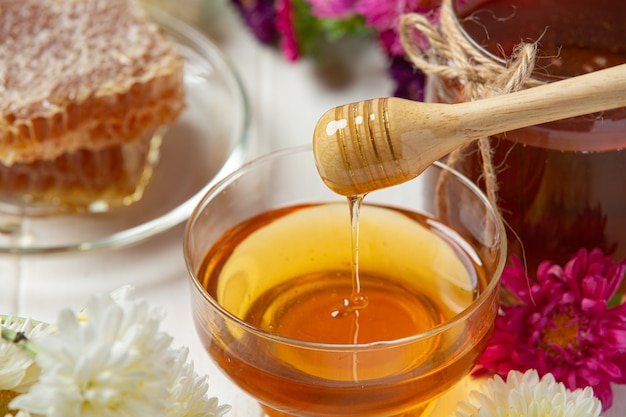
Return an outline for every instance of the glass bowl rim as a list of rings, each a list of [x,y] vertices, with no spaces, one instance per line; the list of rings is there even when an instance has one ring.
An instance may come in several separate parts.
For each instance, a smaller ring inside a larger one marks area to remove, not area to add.
[[[208,293],[198,280],[188,253],[188,242],[192,226],[195,220],[213,196],[219,194],[226,186],[252,169],[269,161],[295,154],[312,153],[312,145],[299,145],[279,149],[260,156],[246,163],[220,180],[210,188],[193,211],[185,226],[183,241],[183,254],[188,277],[192,284],[192,289],[215,311],[228,322],[232,322],[237,326],[264,339],[268,339],[281,344],[314,350],[334,351],[379,349],[385,347],[389,348],[422,341],[442,333],[471,317],[473,313],[486,303],[491,296],[500,297],[493,292],[499,293],[500,284],[507,257],[507,241],[504,223],[499,213],[493,206],[480,188],[459,172],[442,162],[436,160],[432,165],[442,171],[448,171],[463,185],[471,190],[495,217],[498,231],[497,235],[500,240],[501,251],[494,273],[498,277],[491,280],[478,297],[467,307],[450,319],[426,331],[409,336],[392,340],[353,344],[333,344],[305,341],[281,336],[262,330],[251,325],[224,308],[212,297]]]

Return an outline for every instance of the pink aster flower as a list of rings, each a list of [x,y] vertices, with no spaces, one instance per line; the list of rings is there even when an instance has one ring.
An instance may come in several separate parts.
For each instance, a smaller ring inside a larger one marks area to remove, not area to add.
[[[275,5],[276,11],[276,28],[280,36],[280,47],[285,58],[289,61],[296,61],[299,56],[299,50],[294,27],[294,21],[291,0],[277,0]]]
[[[373,27],[378,31],[380,40],[383,47],[390,55],[396,56],[400,56],[404,54],[404,50],[401,44],[398,27],[401,15],[407,13],[421,13],[430,17],[434,23],[437,19],[438,15],[432,11],[438,10],[438,2],[431,0],[388,0],[384,1],[376,0],[358,0],[354,7],[358,13],[365,17],[367,25]]]
[[[311,6],[311,14],[319,18],[326,19],[343,19],[349,17],[355,13],[354,7],[356,0],[306,0]]]
[[[613,398],[611,383],[626,384],[626,304],[610,305],[610,301],[615,297],[626,271],[626,261],[615,263],[598,249],[588,252],[582,248],[564,267],[545,261],[538,266],[536,279],[527,276],[519,259],[512,257],[512,266],[505,268],[501,283],[519,299],[519,304],[511,307],[503,306],[502,313],[496,320],[494,332],[487,349],[479,362],[478,372],[491,370],[503,377],[511,370],[525,371],[536,368],[540,376],[551,373],[569,389],[592,387],[596,396],[601,400],[605,409],[611,408]]]

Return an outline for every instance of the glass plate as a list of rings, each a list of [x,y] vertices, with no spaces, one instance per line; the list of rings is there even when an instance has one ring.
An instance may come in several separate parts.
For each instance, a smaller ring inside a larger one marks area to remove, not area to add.
[[[160,161],[141,200],[130,206],[106,213],[67,215],[63,216],[31,217],[0,213],[0,253],[38,254],[83,251],[105,248],[116,248],[137,242],[165,231],[185,221],[203,194],[218,180],[243,163],[248,143],[249,113],[247,96],[238,77],[219,49],[206,37],[185,23],[155,8],[147,7],[149,14],[178,45],[186,63],[184,76],[186,92],[186,108],[176,123],[167,130],[161,148]]]

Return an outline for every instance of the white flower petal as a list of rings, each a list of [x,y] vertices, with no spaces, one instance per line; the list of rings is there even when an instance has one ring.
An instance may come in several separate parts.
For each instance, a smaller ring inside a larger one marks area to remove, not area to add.
[[[194,370],[193,362],[187,362],[188,352],[188,348],[178,349],[178,356],[174,366],[174,370],[170,392],[170,401],[171,405],[164,416],[169,417],[221,417],[231,409],[230,405],[218,405],[218,398],[207,398],[208,384],[208,377],[199,377]]]
[[[34,358],[9,342],[0,339],[0,390],[10,390],[18,392],[25,392],[36,380],[39,376],[39,369],[34,362]],[[4,319],[0,318],[0,323],[5,327],[15,331],[22,332],[29,339],[33,341],[37,341],[44,335],[50,332],[49,326],[41,323],[34,325],[31,319],[24,320],[15,318],[12,316],[8,316]]]
[[[41,368],[42,372],[38,380],[27,393],[19,396],[11,402],[11,408],[25,410],[19,417],[40,417],[119,417],[142,416],[187,417],[221,417],[231,409],[230,405],[220,405],[217,398],[207,396],[209,378],[197,375],[192,362],[187,362],[188,349],[171,349],[172,338],[158,329],[164,313],[158,309],[152,309],[144,302],[129,299],[134,288],[127,286],[109,295],[98,295],[91,298],[84,309],[77,313],[67,310],[60,312],[54,332],[41,338],[39,345],[41,352],[33,365]]]
[[[158,330],[161,316],[150,310],[143,301],[125,302],[120,306],[109,296],[97,296],[90,299],[80,316],[67,310],[59,315],[57,332],[44,338],[41,343],[42,353],[38,355],[37,362],[44,372],[40,380],[28,393],[17,398],[12,402],[12,406],[36,413],[46,413],[51,416],[106,416],[113,412],[119,415],[162,415],[168,404],[169,377],[175,356],[169,349],[171,338]]]
[[[601,412],[601,402],[594,397],[592,389],[570,391],[562,384],[555,381],[553,375],[549,374],[540,379],[535,369],[523,373],[512,370],[508,375],[506,381],[496,376],[483,385],[479,391],[473,391],[468,401],[460,402],[456,413],[457,417],[542,417],[546,416],[555,417],[598,417]]]

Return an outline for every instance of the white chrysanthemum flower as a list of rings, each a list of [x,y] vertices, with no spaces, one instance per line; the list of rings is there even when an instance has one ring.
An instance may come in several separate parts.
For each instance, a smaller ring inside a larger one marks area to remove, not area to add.
[[[230,405],[218,405],[218,399],[214,397],[209,398],[206,396],[208,388],[208,376],[201,377],[196,374],[194,369],[193,362],[187,362],[188,352],[188,348],[183,348],[178,351],[178,356],[175,367],[170,392],[170,401],[171,405],[166,412],[165,417],[221,417],[231,409]]]
[[[0,390],[8,390],[16,392],[24,392],[39,378],[39,369],[36,365],[33,357],[11,343],[0,339]],[[11,316],[4,318],[0,317],[0,324],[4,327],[14,331],[23,333],[29,340],[37,341],[45,334],[47,333],[45,324],[39,323],[34,325],[30,319],[16,319]]]
[[[55,333],[44,337],[39,345],[41,351],[35,359],[42,371],[39,381],[25,394],[18,397],[11,402],[11,407],[50,417],[107,416],[152,416],[163,415],[168,406],[169,385],[176,354],[170,349],[171,337],[158,330],[162,314],[150,309],[144,301],[129,301],[127,296],[131,293],[127,290],[117,302],[109,295],[94,296],[90,299],[84,312],[78,315],[68,310],[60,312]]]
[[[552,374],[546,374],[540,380],[536,370],[531,370],[524,373],[517,371],[510,371],[505,382],[500,376],[494,377],[481,387],[480,391],[472,391],[469,401],[460,402],[456,417],[598,417],[602,409],[601,402],[594,396],[592,388],[580,389],[571,392],[561,383],[557,383]]]
[[[104,417],[153,416],[176,417],[221,417],[230,409],[230,405],[219,405],[217,398],[207,398],[208,378],[196,375],[192,362],[187,363],[188,349],[173,350],[170,346],[172,338],[158,329],[163,315],[149,308],[145,302],[130,300],[134,287],[126,286],[110,294],[92,297],[84,310],[76,314],[68,310],[60,313],[58,323],[46,327],[48,334],[32,338],[36,343],[31,353],[38,352],[35,359],[14,347],[20,359],[7,359],[17,365],[24,361],[42,372],[29,391],[11,401],[10,408],[20,410],[15,417]],[[20,379],[24,382],[27,377],[2,366],[0,361],[0,371],[6,371],[8,386]]]

